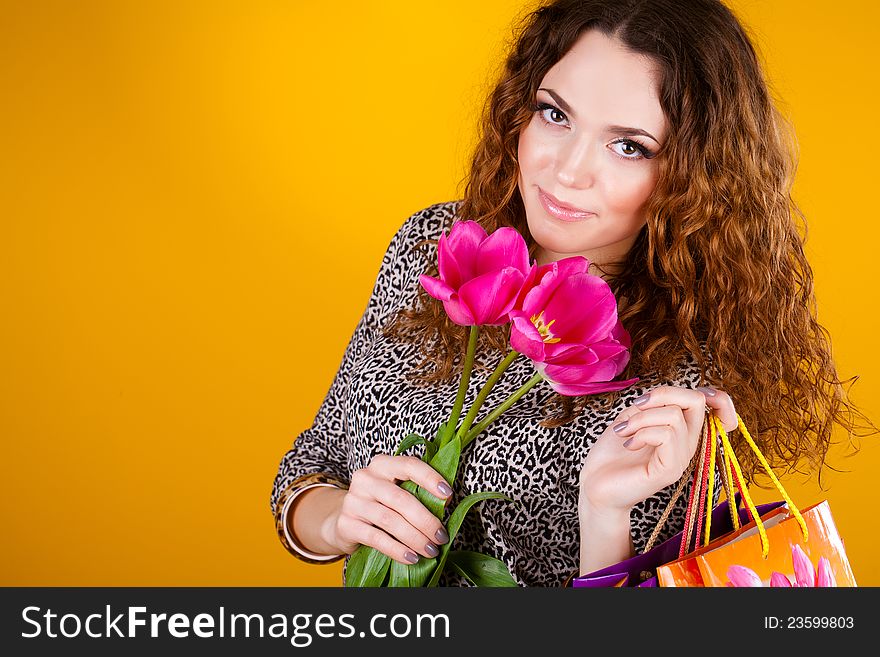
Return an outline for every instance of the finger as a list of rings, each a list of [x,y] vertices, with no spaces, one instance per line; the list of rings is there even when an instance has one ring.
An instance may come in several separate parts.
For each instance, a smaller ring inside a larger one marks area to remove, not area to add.
[[[708,387],[699,387],[695,389],[704,395],[706,405],[712,409],[722,422],[725,432],[730,432],[738,427],[738,423],[737,414],[732,400],[729,394],[719,389]]]
[[[418,555],[407,546],[401,543],[380,528],[362,521],[356,521],[352,527],[352,535],[358,543],[374,548],[391,558],[403,564],[410,565],[418,562]]]
[[[610,425],[606,425],[612,428],[619,427],[626,424],[632,417],[642,412],[638,407],[630,405],[624,408]]]
[[[614,425],[614,431],[625,440],[624,447],[639,449],[645,445],[639,441],[627,442],[636,434],[649,428],[671,428],[673,441],[672,449],[680,452],[681,456],[689,458],[697,448],[699,432],[693,435],[688,426],[681,408],[676,405],[668,405],[644,410],[633,416],[627,421]]]
[[[452,494],[452,490],[448,482],[433,468],[419,458],[408,456],[377,455],[372,459],[369,468],[386,479],[400,481],[410,480],[419,485],[428,492],[441,499],[446,499]]]
[[[696,445],[700,432],[705,420],[706,396],[699,391],[678,386],[660,386],[634,400],[633,404],[643,410],[666,405],[676,405],[682,409],[688,428],[688,434]]]
[[[626,450],[637,451],[646,447],[654,447],[653,457],[663,470],[674,474],[673,481],[681,476],[690,461],[690,457],[678,446],[675,433],[670,426],[653,426],[640,430],[623,444]]]
[[[427,542],[446,543],[448,537],[440,520],[429,511],[413,494],[390,482],[368,474],[373,480],[368,482],[365,490],[369,491],[366,495],[358,490],[358,495],[370,501],[374,500],[403,517],[408,524],[423,534],[423,538],[416,542],[414,547],[423,548]],[[370,515],[364,519],[375,521],[375,517]]]
[[[402,516],[394,510],[380,504],[375,503],[370,505],[365,509],[364,520],[382,529],[392,537],[412,550],[428,558],[438,557],[439,549],[436,544],[411,524]]]
[[[630,436],[637,431],[646,427],[667,425],[684,435],[688,428],[681,408],[673,405],[647,409],[634,414],[628,419],[612,426],[616,434],[623,436]]]
[[[623,447],[630,451],[637,451],[647,446],[658,448],[664,448],[665,454],[670,454],[676,438],[675,431],[670,427],[666,425],[660,426],[652,426],[641,429],[621,443]]]

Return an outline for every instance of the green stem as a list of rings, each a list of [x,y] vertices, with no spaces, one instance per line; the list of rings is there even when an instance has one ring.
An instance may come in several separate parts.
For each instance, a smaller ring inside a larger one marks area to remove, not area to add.
[[[510,396],[498,407],[494,410],[478,424],[472,430],[468,431],[462,441],[462,450],[473,440],[490,424],[495,420],[533,387],[543,379],[542,374],[536,374],[525,384]]]
[[[462,449],[464,446],[464,439],[467,434],[481,407],[493,387],[504,372],[521,353],[513,350],[499,363],[477,396],[462,424],[455,435],[462,438]]]
[[[442,434],[438,448],[443,446],[451,440],[455,432],[455,428],[458,422],[466,394],[473,365],[478,340],[479,330],[479,326],[473,325],[470,330],[469,339],[463,370],[457,395],[451,415]]]

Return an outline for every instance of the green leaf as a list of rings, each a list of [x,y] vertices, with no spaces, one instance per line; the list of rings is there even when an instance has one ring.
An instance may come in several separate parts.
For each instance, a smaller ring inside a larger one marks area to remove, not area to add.
[[[439,450],[428,462],[431,466],[441,474],[450,485],[454,480],[460,459],[461,447],[460,439],[456,438]],[[437,517],[442,519],[447,501],[438,497],[412,482],[408,481],[400,484],[402,488],[413,494]],[[410,434],[401,445],[413,438],[417,434]],[[412,445],[423,440],[419,436],[418,440],[413,439]]]
[[[422,587],[432,574],[437,565],[437,558],[427,558],[420,555],[419,561],[415,564],[402,564],[394,560],[391,563],[391,576],[387,587]]]
[[[412,586],[410,582],[409,569],[406,565],[392,559],[390,567],[390,577],[387,586],[390,587],[408,587]]]
[[[399,455],[414,445],[419,444],[427,445],[427,441],[417,433],[411,433],[405,437],[395,451],[394,456]]]
[[[400,484],[403,489],[411,493],[437,517],[442,519],[442,515],[445,505],[445,500],[441,500],[413,482],[409,480]]]
[[[438,565],[438,558],[428,558],[421,556],[419,562],[407,567],[409,571],[410,583],[410,587],[423,587],[433,574]]]
[[[450,566],[476,586],[485,587],[517,587],[518,585],[511,575],[506,565],[501,561],[491,556],[476,552],[455,550],[448,553],[447,561]]]
[[[389,587],[423,587],[437,565],[437,558],[427,558],[420,555],[420,559],[415,565],[403,564],[391,559]],[[407,481],[400,484],[401,488],[415,495],[421,502],[422,498],[418,495],[429,495],[412,481]]]
[[[346,570],[345,587],[382,587],[385,583],[391,560],[388,556],[371,547],[360,545],[350,557]]]
[[[398,454],[416,444],[425,444],[427,453],[436,450],[427,462],[451,484],[455,478],[461,455],[461,438],[455,438],[438,450],[434,444],[426,441],[417,434],[410,434],[402,441],[395,454]],[[403,564],[389,558],[387,568],[389,578],[386,584],[375,584],[375,586],[404,587],[421,587],[433,576],[438,565],[437,558],[428,558],[420,556],[419,562],[411,565]],[[401,488],[411,493],[438,518],[442,519],[447,501],[438,497],[411,481],[405,481],[400,484]],[[438,431],[439,436],[445,425],[441,425]],[[376,581],[378,574],[368,581]]]
[[[441,448],[428,463],[445,478],[449,483],[454,482],[461,455],[461,441],[458,436]]]
[[[425,441],[425,452],[422,457],[422,461],[429,462],[434,457],[436,453],[438,448],[437,443],[430,441]]]
[[[428,462],[436,454],[437,448],[437,443],[425,439],[418,434],[413,433],[406,436],[394,452],[394,455],[399,455],[415,445],[419,444],[424,445],[425,449],[424,453],[421,457],[423,461]]]
[[[461,442],[459,438],[455,438],[438,450],[436,454],[428,462],[450,485],[454,482],[461,454]],[[437,517],[442,519],[447,501],[438,497],[423,488],[419,487],[415,493],[417,498]]]
[[[476,504],[488,499],[504,499],[510,501],[504,494],[496,492],[483,492],[472,494],[463,499],[452,513],[447,526],[447,531],[449,535],[449,541],[441,546],[438,565],[427,585],[429,587],[436,586],[445,565],[450,548],[459,530],[468,511]],[[458,442],[457,438],[452,442]]]
[[[457,573],[465,579],[475,586],[478,586],[471,577],[468,573],[461,568],[455,563],[448,559],[447,562],[447,569]]]
[[[430,456],[430,458],[433,458],[434,454],[442,443],[444,435],[448,422],[442,422],[439,427],[432,442],[433,447],[433,451]]]

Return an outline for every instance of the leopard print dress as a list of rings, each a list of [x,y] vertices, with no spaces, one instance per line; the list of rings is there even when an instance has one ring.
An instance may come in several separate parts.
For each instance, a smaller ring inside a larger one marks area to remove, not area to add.
[[[453,549],[480,551],[503,560],[520,586],[561,586],[579,565],[579,531],[577,509],[579,469],[592,444],[627,405],[637,397],[659,385],[702,386],[698,365],[689,357],[673,380],[643,379],[626,390],[611,411],[601,410],[598,404],[588,405],[577,419],[566,425],[550,429],[539,426],[543,405],[553,392],[549,385],[539,384],[491,424],[463,453],[450,509],[468,494],[483,491],[501,491],[513,501],[487,500],[472,508],[453,544]],[[404,436],[412,432],[433,437],[440,422],[448,419],[458,386],[458,377],[442,385],[418,388],[405,379],[407,370],[420,360],[417,345],[386,340],[380,330],[399,308],[413,305],[426,261],[424,251],[412,248],[422,239],[436,239],[451,226],[459,201],[432,205],[408,218],[390,242],[368,304],[344,353],[341,365],[311,427],[301,432],[282,459],[272,490],[271,505],[274,514],[279,497],[295,479],[321,471],[348,482],[353,472],[368,465],[374,454],[392,453]],[[636,506],[631,513],[631,534],[636,551],[642,550],[671,496],[674,484]],[[493,409],[534,375],[532,363],[522,356],[513,363],[493,389],[482,409]],[[477,359],[486,369],[473,371],[465,404],[467,410],[498,361],[499,355],[478,353]],[[687,495],[679,497],[658,538],[658,542],[682,529]],[[444,574],[441,585],[468,586],[466,579]],[[420,455],[419,447],[408,453]]]

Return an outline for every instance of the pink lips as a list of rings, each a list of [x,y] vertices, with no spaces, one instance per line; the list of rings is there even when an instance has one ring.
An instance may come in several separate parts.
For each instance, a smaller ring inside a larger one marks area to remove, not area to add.
[[[549,214],[563,221],[579,221],[596,215],[594,212],[586,211],[564,204],[557,199],[540,188],[538,188],[538,195],[542,205]]]

